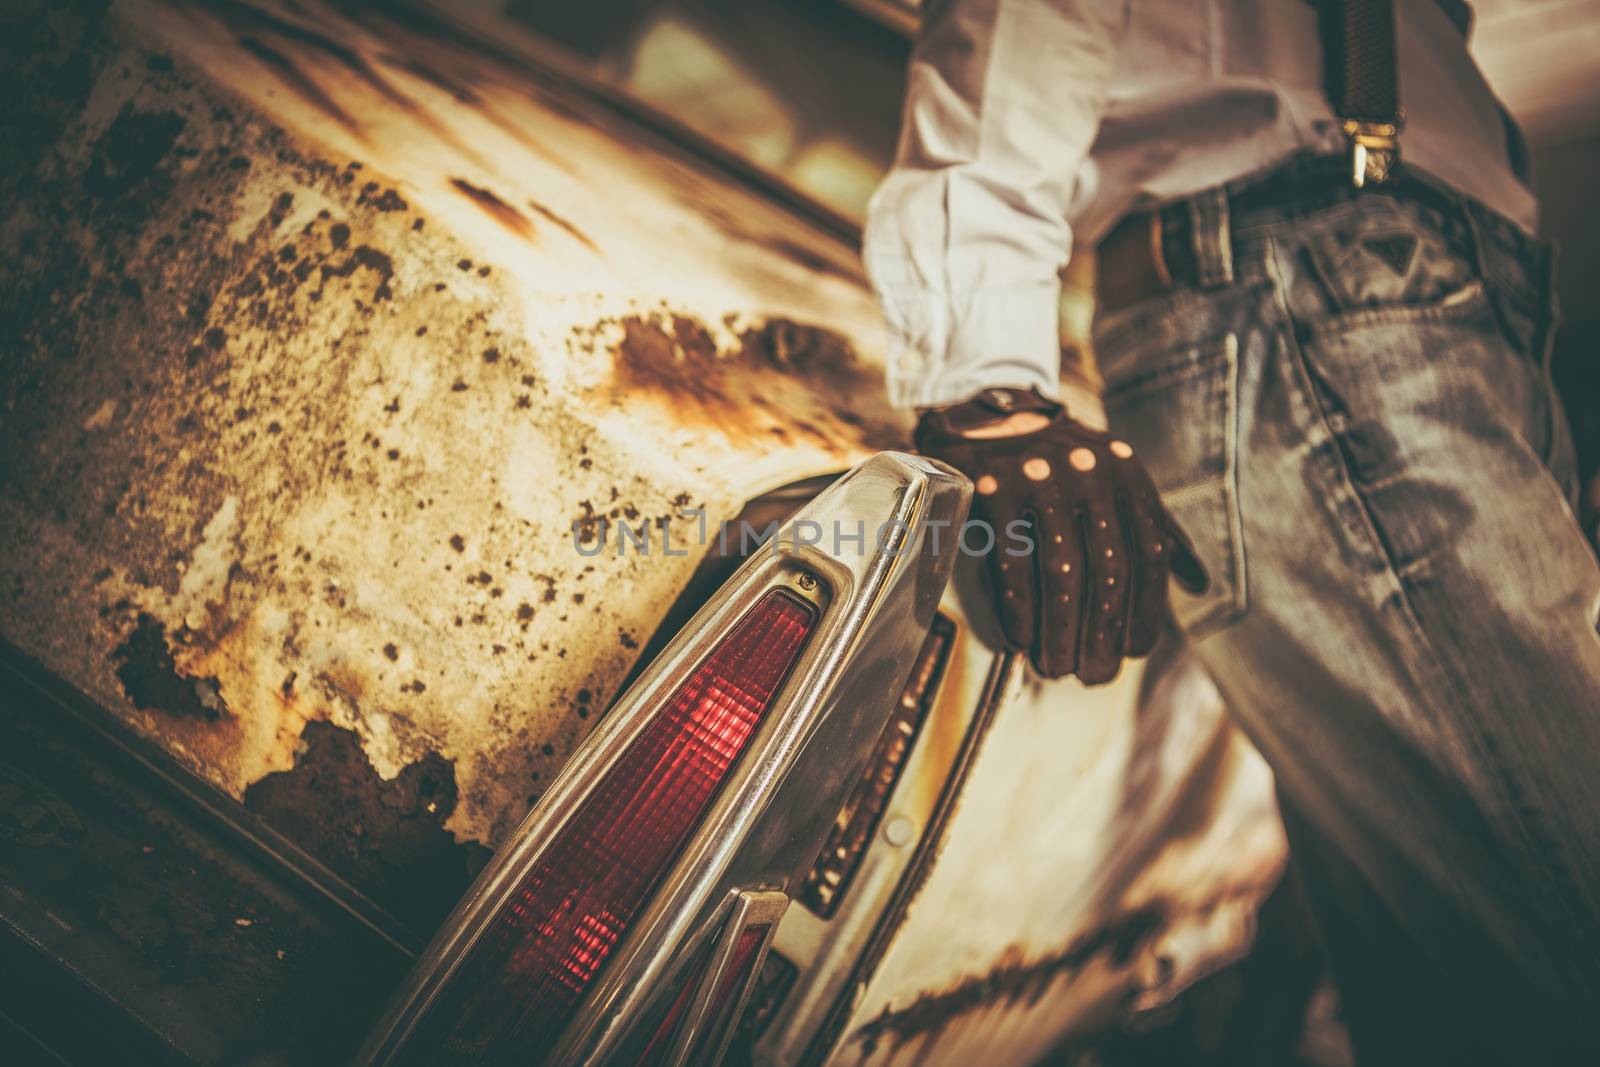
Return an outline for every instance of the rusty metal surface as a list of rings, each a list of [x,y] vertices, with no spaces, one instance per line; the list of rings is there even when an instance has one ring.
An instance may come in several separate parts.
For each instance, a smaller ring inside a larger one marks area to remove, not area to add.
[[[309,835],[302,798],[331,783],[354,798],[318,850],[364,888],[394,887],[415,869],[454,871],[401,908],[428,915],[518,818],[607,703],[697,558],[578,553],[571,539],[703,506],[713,523],[768,486],[839,468],[904,435],[879,386],[877,319],[849,249],[545,76],[354,7],[129,2],[20,21],[6,87],[28,135],[1,177],[0,539],[0,632],[229,794]]]
[[[98,733],[54,692],[58,689],[0,657],[0,1013],[71,1063],[334,1063],[352,1053],[385,994],[402,976],[410,955],[260,850],[244,846],[204,812],[178,802],[153,768]],[[0,1025],[0,1059],[20,1054]],[[6,1062],[44,1062],[25,1055]]]

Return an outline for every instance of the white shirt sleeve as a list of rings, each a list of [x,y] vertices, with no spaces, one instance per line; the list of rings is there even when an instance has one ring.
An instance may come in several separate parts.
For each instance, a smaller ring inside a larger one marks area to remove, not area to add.
[[[909,69],[907,96],[896,163],[870,201],[864,243],[865,264],[897,343],[889,361],[888,384],[891,399],[900,406],[931,406],[958,401],[991,386],[1036,386],[1048,396],[1058,393],[1060,356],[1058,328],[1059,274],[1071,251],[1066,212],[1098,126],[1127,18],[1127,0],[952,0],[928,3]]]

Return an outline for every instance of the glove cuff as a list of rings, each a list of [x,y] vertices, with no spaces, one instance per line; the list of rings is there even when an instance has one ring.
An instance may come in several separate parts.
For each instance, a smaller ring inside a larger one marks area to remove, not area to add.
[[[966,431],[1001,420],[1017,413],[1034,412],[1046,414],[1053,420],[1065,414],[1065,407],[1059,402],[1045,396],[1036,389],[998,387],[986,389],[959,403],[937,408],[923,409],[914,435],[919,448],[951,440],[965,440],[963,435]]]

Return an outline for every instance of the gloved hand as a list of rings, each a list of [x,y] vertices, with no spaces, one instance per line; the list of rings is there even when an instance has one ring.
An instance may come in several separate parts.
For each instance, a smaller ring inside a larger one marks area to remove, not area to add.
[[[919,451],[957,467],[975,482],[973,517],[989,523],[996,538],[987,558],[1002,632],[1009,647],[1027,652],[1039,673],[1052,678],[1074,673],[1086,684],[1105,683],[1117,675],[1122,657],[1147,655],[1156,639],[1170,574],[1193,593],[1203,592],[1209,581],[1190,544],[1165,509],[1147,472],[1127,444],[1069,418],[1063,406],[1034,391],[991,388],[960,404],[923,411],[914,437]]]

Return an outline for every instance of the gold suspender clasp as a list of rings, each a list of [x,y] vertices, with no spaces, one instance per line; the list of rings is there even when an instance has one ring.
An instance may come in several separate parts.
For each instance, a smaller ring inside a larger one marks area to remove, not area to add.
[[[1399,136],[1404,123],[1402,117],[1393,122],[1372,122],[1353,120],[1344,120],[1343,129],[1350,146],[1351,176],[1354,186],[1359,189],[1369,184],[1378,185],[1388,181],[1394,173],[1399,159]]]

